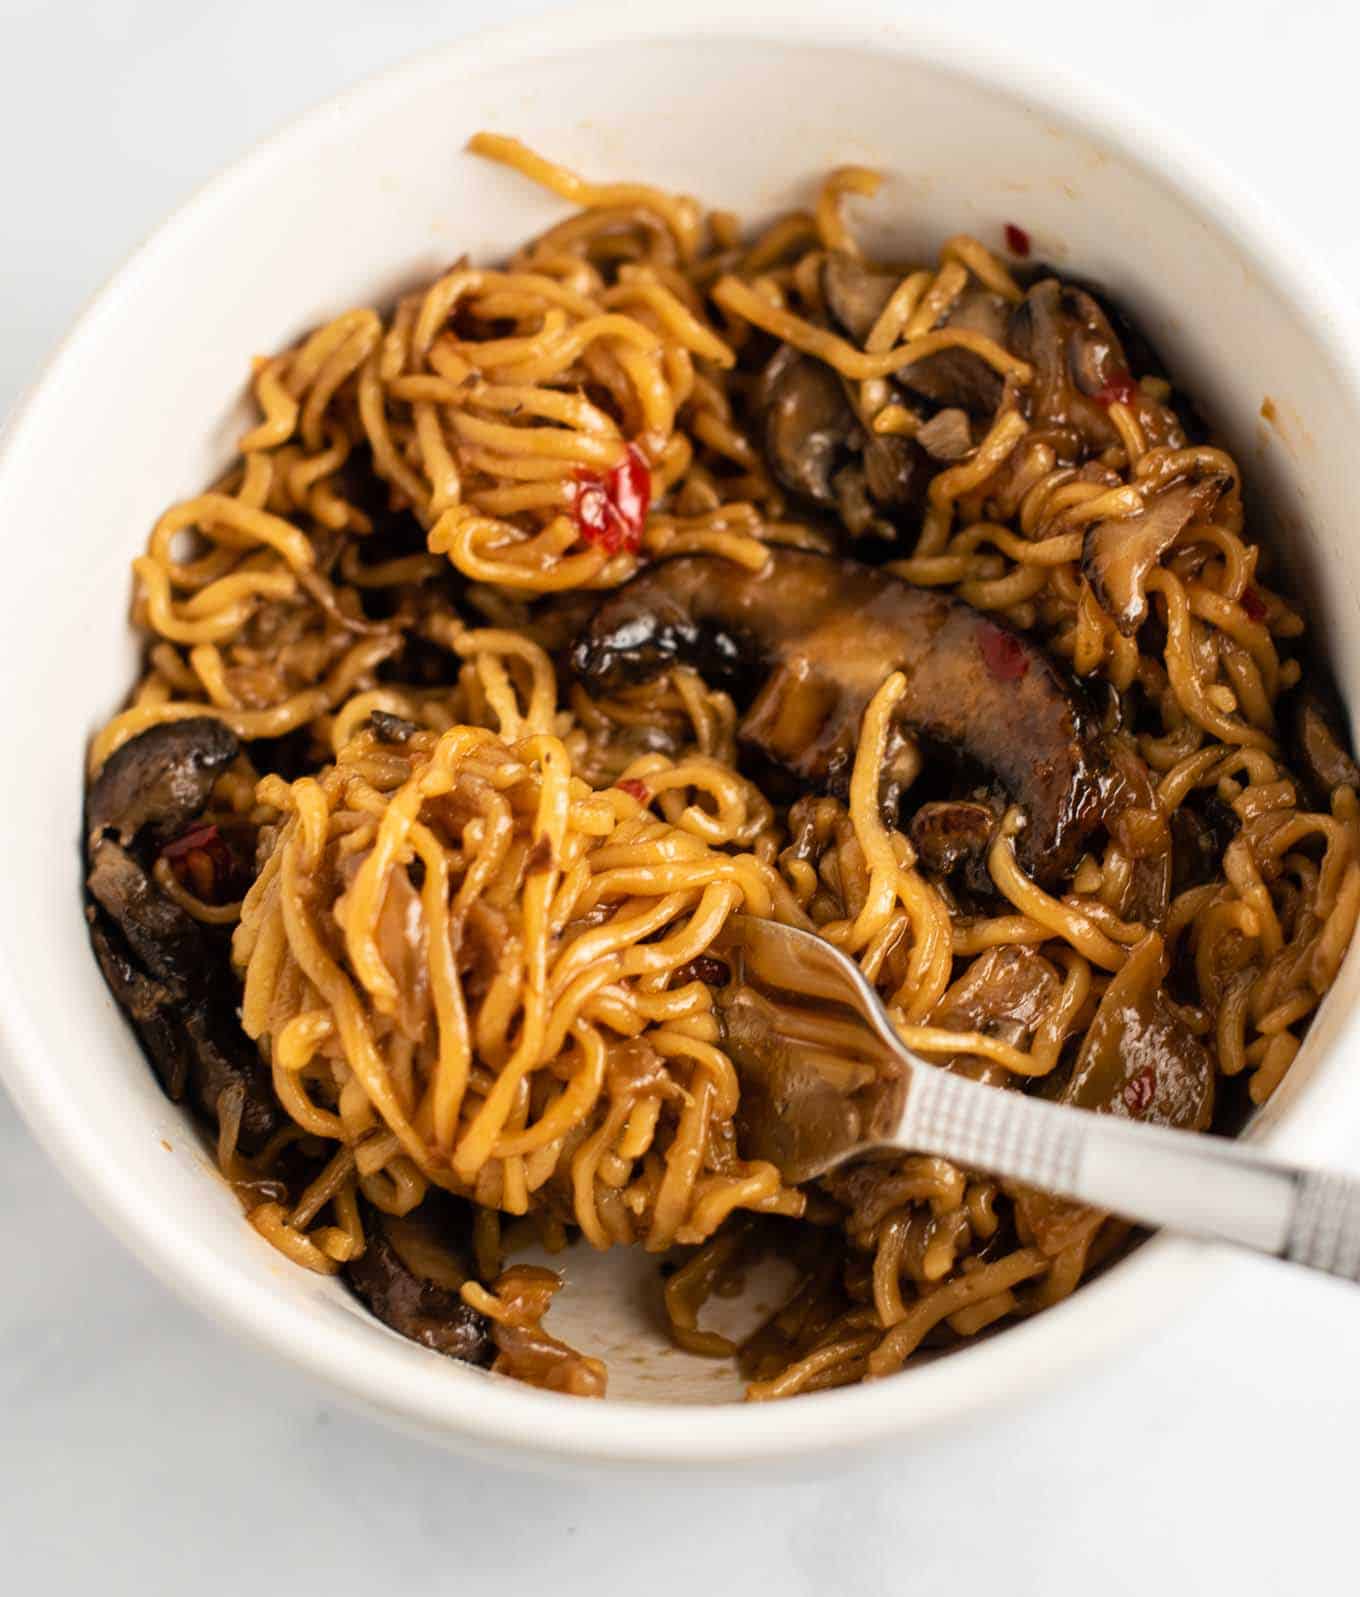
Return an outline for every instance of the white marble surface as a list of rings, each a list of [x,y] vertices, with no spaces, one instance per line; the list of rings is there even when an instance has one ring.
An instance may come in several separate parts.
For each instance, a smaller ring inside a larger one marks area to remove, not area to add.
[[[453,1591],[494,1576],[512,1593],[549,1580],[556,1592],[736,1590],[756,1580],[787,1593],[1009,1591],[1022,1594],[1354,1590],[1354,1440],[1360,1428],[1360,1387],[1354,1369],[1360,1302],[1340,1285],[1242,1261],[1215,1298],[1178,1315],[1116,1365],[1083,1374],[1062,1392],[940,1443],[812,1484],[728,1487],[661,1481],[546,1480],[470,1464],[375,1428],[226,1338],[154,1283],[81,1207],[0,1097],[0,1591],[221,1593]],[[204,178],[286,117],[367,71],[476,26],[486,12],[460,0],[236,0],[228,7],[173,0],[0,0],[0,411],[17,397],[80,304],[145,232]],[[1047,49],[1054,63],[1128,90],[1250,177],[1321,255],[1360,275],[1360,227],[1350,171],[1358,126],[1354,79],[1360,17],[1350,0],[1143,0],[1134,8],[1056,0],[973,0],[965,12],[994,39]],[[498,0],[500,20],[541,7]],[[932,0],[903,0],[902,11],[928,13]]]

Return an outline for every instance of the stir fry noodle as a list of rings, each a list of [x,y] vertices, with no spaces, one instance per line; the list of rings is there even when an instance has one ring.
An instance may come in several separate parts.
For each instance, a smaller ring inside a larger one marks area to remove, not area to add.
[[[1019,257],[1022,232],[947,239],[930,263],[869,261],[852,224],[880,177],[847,167],[762,231],[643,183],[590,181],[497,134],[470,147],[568,202],[564,219],[496,265],[462,261],[393,305],[353,308],[252,367],[253,416],[220,480],[164,512],[131,568],[145,664],[131,695],[89,746],[90,917],[97,955],[167,1089],[201,1114],[254,1229],[303,1268],[343,1276],[380,1318],[429,1347],[562,1392],[601,1395],[606,1371],[543,1327],[559,1274],[514,1258],[524,1248],[640,1246],[658,1256],[674,1340],[694,1354],[737,1359],[755,1400],[869,1379],[1056,1302],[1129,1241],[1122,1222],[923,1156],[857,1165],[799,1187],[749,1149],[757,1115],[725,1017],[734,973],[712,946],[738,912],[814,929],[860,963],[908,1044],[945,1068],[1092,1109],[1205,1130],[1232,1130],[1279,1086],[1338,970],[1360,913],[1359,779],[1328,698],[1301,683],[1302,616],[1274,583],[1235,462],[1107,294]],[[794,1266],[792,1295],[740,1346],[704,1327],[705,1306],[767,1253]],[[829,1033],[817,1057],[848,1076]]]

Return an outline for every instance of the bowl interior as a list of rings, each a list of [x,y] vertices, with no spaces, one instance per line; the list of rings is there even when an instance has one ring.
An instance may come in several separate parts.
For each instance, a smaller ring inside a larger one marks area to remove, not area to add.
[[[1360,562],[1351,534],[1347,475],[1360,422],[1351,375],[1297,292],[1236,239],[1237,218],[1209,212],[1035,95],[1005,91],[913,54],[909,41],[827,24],[758,37],[737,35],[721,50],[707,38],[629,36],[626,29],[526,32],[430,57],[324,108],[213,186],[143,252],[88,314],[14,432],[0,480],[8,546],[0,672],[15,773],[5,796],[12,847],[0,927],[7,1076],[30,1119],[91,1202],[161,1270],[220,1313],[363,1395],[434,1429],[509,1433],[527,1401],[522,1439],[547,1447],[610,1446],[598,1420],[410,1348],[368,1318],[340,1287],[294,1268],[252,1233],[184,1118],[162,1097],[103,985],[84,941],[77,845],[84,741],[132,681],[128,564],[161,508],[212,478],[243,427],[247,362],[353,303],[380,304],[463,255],[489,262],[565,212],[561,203],[462,150],[476,128],[509,131],[594,178],[640,177],[757,219],[807,200],[817,174],[846,161],[879,167],[888,177],[876,201],[855,206],[868,245],[892,257],[927,257],[956,230],[999,246],[1006,221],[1026,228],[1037,256],[1104,283],[1137,315],[1171,367],[1230,439],[1265,503],[1341,687],[1360,703],[1360,631],[1350,626]],[[574,1252],[565,1259],[570,1287],[553,1325],[610,1361],[613,1399],[707,1404],[736,1394],[730,1371],[669,1349],[660,1328],[650,1260]],[[1022,1378],[1006,1343],[1022,1337],[1032,1363],[1066,1358],[1076,1338],[1120,1317],[1118,1293],[1158,1291],[1156,1258],[1132,1259],[1043,1320],[874,1389],[791,1405],[788,1412],[837,1402],[841,1436],[906,1424]],[[1272,1115],[1283,1135],[1317,1148],[1346,1088],[1338,1067],[1357,980],[1349,960]],[[681,1432],[661,1429],[647,1446],[678,1451]],[[728,1411],[753,1439],[764,1419]]]

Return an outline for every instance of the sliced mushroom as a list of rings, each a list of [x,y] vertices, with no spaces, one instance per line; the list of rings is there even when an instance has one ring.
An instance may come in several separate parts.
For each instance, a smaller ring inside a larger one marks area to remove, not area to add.
[[[1176,894],[1213,880],[1221,872],[1224,852],[1238,829],[1238,819],[1234,811],[1215,793],[1200,801],[1202,806],[1185,801],[1173,811],[1170,818],[1173,863],[1171,891]]]
[[[1012,314],[1007,339],[1010,349],[1035,367],[1035,379],[1029,395],[1032,420],[1060,429],[1072,429],[1080,443],[1093,452],[1119,440],[1108,414],[1108,397],[1127,388],[1132,381],[1125,353],[1111,325],[1095,299],[1085,291],[1050,276],[1034,284]]]
[[[87,908],[91,939],[99,966],[113,997],[127,1015],[169,1097],[176,1102],[185,1096],[189,1079],[189,1052],[174,993],[138,966],[114,924],[92,906]]]
[[[117,925],[131,953],[143,969],[175,995],[184,996],[199,975],[206,952],[205,935],[201,925],[162,892],[138,860],[113,837],[101,838],[94,848],[86,886],[91,897]]]
[[[111,832],[125,846],[145,830],[149,840],[160,845],[180,833],[205,806],[216,778],[236,759],[240,748],[237,738],[221,720],[209,717],[193,717],[154,726],[121,746],[108,760],[91,786],[86,807],[87,831],[91,838]]]
[[[1212,432],[1190,396],[1178,387],[1159,352],[1136,316],[1102,282],[1064,272],[1061,281],[1087,294],[1101,309],[1127,357],[1129,373],[1135,378],[1152,375],[1169,385],[1172,394],[1167,404],[1158,404],[1140,395],[1140,417],[1150,444],[1176,448],[1209,442]],[[1029,280],[1034,282],[1059,275],[1052,266],[1038,263],[1031,270]]]
[[[947,876],[961,868],[967,885],[975,891],[985,891],[992,887],[984,863],[1000,817],[986,804],[965,800],[928,801],[920,807],[910,821],[909,834],[924,869],[939,876]]]
[[[892,538],[893,528],[879,514],[870,497],[864,467],[858,462],[841,467],[832,481],[837,511],[840,520],[852,538],[857,540],[866,537]]]
[[[757,404],[764,419],[765,456],[776,479],[792,492],[823,506],[832,507],[836,501],[831,478],[858,428],[837,373],[823,363],[784,344],[777,352],[762,375]]]
[[[1233,481],[1227,474],[1204,471],[1179,478],[1149,496],[1141,510],[1129,516],[1097,522],[1088,529],[1083,542],[1082,570],[1098,601],[1126,637],[1135,634],[1147,614],[1146,581],[1188,525],[1208,518]]]
[[[961,407],[942,410],[919,428],[914,439],[933,459],[943,462],[954,462],[965,456],[974,448],[968,414]]]
[[[949,988],[930,1017],[930,1025],[948,1030],[981,1032],[1023,1049],[1029,1045],[1035,1031],[1056,1002],[1062,981],[1052,963],[1030,947],[1007,945],[990,950],[973,961],[960,979]],[[983,1059],[962,1055],[950,1061],[951,1067],[977,1079],[1004,1084],[1009,1073],[1003,1068]]]
[[[763,372],[755,400],[762,425],[765,457],[774,476],[790,492],[823,508],[836,508],[852,536],[896,537],[891,516],[920,511],[931,474],[929,460],[913,439],[865,434],[858,421],[840,378],[829,365],[782,345]]]
[[[189,1097],[201,1113],[215,1121],[220,1097],[229,1088],[239,1089],[243,1103],[238,1144],[246,1154],[256,1150],[276,1131],[280,1116],[267,1068],[239,1025],[226,952],[218,935],[195,920],[158,888],[149,865],[166,841],[183,831],[205,807],[217,776],[236,758],[240,748],[234,735],[216,718],[197,717],[151,728],[114,753],[92,785],[87,800],[88,915],[95,952],[112,993],[127,1014],[170,1098]]]
[[[588,684],[609,689],[653,678],[678,662],[730,683],[753,672],[767,676],[742,725],[742,738],[811,786],[846,783],[864,710],[889,673],[900,669],[908,681],[895,715],[898,724],[975,762],[997,779],[1028,817],[1020,848],[1027,867],[1048,882],[1069,871],[1102,815],[1103,760],[1081,709],[1074,683],[1046,653],[1030,640],[955,598],[922,589],[854,562],[787,548],[774,548],[760,572],[741,571],[716,556],[681,556],[656,563],[606,599],[571,653],[574,670]]]
[[[1173,838],[1166,812],[1151,772],[1130,735],[1114,731],[1105,740],[1111,775],[1106,790],[1106,826],[1131,865],[1126,887],[1116,908],[1123,918],[1152,930],[1163,927],[1169,904],[1173,867]]]
[[[1340,710],[1326,695],[1310,688],[1294,690],[1286,707],[1285,723],[1290,733],[1292,751],[1313,802],[1324,809],[1329,807],[1333,790],[1341,786],[1360,788],[1360,770],[1349,753]]]
[[[1151,934],[1133,948],[1123,967],[1112,978],[1085,1036],[1076,1064],[1061,1093],[1060,1101],[1100,1113],[1200,1131],[1209,1126],[1214,1106],[1215,1068],[1211,1054],[1189,1029],[1165,992],[1166,952],[1161,935]],[[1099,1222],[1100,1216],[1083,1205],[1023,1189],[1015,1194],[1018,1211],[1027,1229],[1046,1252],[1055,1253]]]
[[[405,1337],[440,1354],[478,1365],[489,1365],[495,1353],[487,1317],[464,1302],[455,1287],[433,1278],[422,1265],[422,1239],[415,1234],[420,1223],[410,1217],[397,1222],[366,1203],[362,1206],[366,1243],[363,1253],[345,1265],[345,1276],[353,1290],[379,1320]],[[402,1248],[397,1245],[404,1227],[409,1233]]]
[[[946,993],[931,1018],[932,1026],[994,1035],[1020,1048],[1028,1047],[1037,1028],[1057,998],[1062,983],[1053,964],[1032,948],[1007,944],[978,957]],[[901,1155],[894,1157],[861,1159],[832,1170],[817,1180],[819,1189],[845,1206],[847,1233],[854,1244],[871,1248],[886,1215],[903,1204],[933,1195],[937,1189],[939,1160]],[[1002,1068],[974,1056],[960,1055],[942,1063],[974,1079],[1004,1085],[1009,1074]]]
[[[949,1029],[982,1031],[1000,1037],[1017,1047],[1025,1045],[1052,1006],[1061,984],[1055,966],[1033,948],[1012,944],[991,949],[973,961],[963,976],[949,988],[931,1015],[931,1024]]]
[[[1163,938],[1151,933],[1134,947],[1122,968],[1112,977],[1086,1035],[1073,1072],[1062,1094],[1062,1101],[1095,1111],[1170,1126],[1204,1130],[1211,1121],[1214,1098],[1215,1072],[1212,1056],[1182,1019],[1164,990],[1167,962]]]
[[[238,1147],[243,1154],[257,1152],[279,1129],[284,1119],[273,1091],[271,1075],[256,1046],[241,1032],[235,994],[218,990],[201,999],[192,996],[182,1007],[183,1022],[190,1046],[188,1086],[191,1098],[200,1112],[216,1124],[222,1095],[230,1088],[238,1091],[242,1103]]]
[[[902,369],[896,380],[908,390],[943,408],[958,408],[979,419],[990,418],[1000,406],[1004,382],[994,368],[977,355],[963,348],[946,349]],[[1011,307],[1003,297],[976,285],[969,285],[937,326],[976,332],[1005,347]]]
[[[913,439],[902,436],[871,434],[865,438],[862,448],[863,468],[867,491],[874,504],[887,512],[905,512],[918,510],[923,506],[932,471],[921,446]]]
[[[967,350],[953,349],[940,352],[903,369],[896,379],[903,387],[939,406],[961,408],[972,415],[991,416],[1001,401],[1003,381],[991,366]],[[821,287],[829,312],[857,344],[862,346],[902,278],[882,272],[845,253],[831,252],[822,268]],[[972,330],[1005,344],[1010,307],[1004,298],[978,285],[968,285],[938,325]]]
[[[177,1102],[187,1096],[200,1113],[216,1123],[219,1100],[228,1087],[241,1090],[242,1108],[238,1145],[247,1155],[261,1147],[278,1128],[280,1117],[268,1070],[237,1020],[234,994],[225,988],[226,950],[214,949],[198,924],[166,898],[111,838],[101,844],[88,887],[94,902],[87,911],[95,953],[111,992],[126,1013],[170,1099]]]
[[[856,343],[862,346],[902,280],[900,275],[879,270],[850,254],[840,251],[827,253],[821,272],[821,290],[828,310]]]

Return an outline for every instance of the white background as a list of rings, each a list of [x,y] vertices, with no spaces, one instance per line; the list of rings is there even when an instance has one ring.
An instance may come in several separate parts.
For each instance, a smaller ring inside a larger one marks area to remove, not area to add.
[[[942,1441],[804,1485],[542,1478],[466,1462],[376,1428],[227,1338],[156,1285],[79,1205],[0,1096],[0,1590],[57,1593],[329,1594],[457,1591],[496,1578],[506,1593],[723,1593],[758,1586],[783,1593],[1044,1594],[1355,1591],[1360,1295],[1269,1263],[1242,1261],[1215,1297],[1169,1319],[1153,1337],[1042,1400]],[[16,400],[81,304],[145,233],[205,178],[294,113],[367,72],[479,25],[544,9],[524,0],[306,0],[0,0],[0,413]],[[1254,182],[1315,252],[1360,286],[1360,188],[1355,181],[1360,13],[1351,0],[968,0],[965,25],[1136,97]],[[900,13],[939,13],[932,0],[901,0]],[[1267,327],[1241,331],[1245,361]]]

